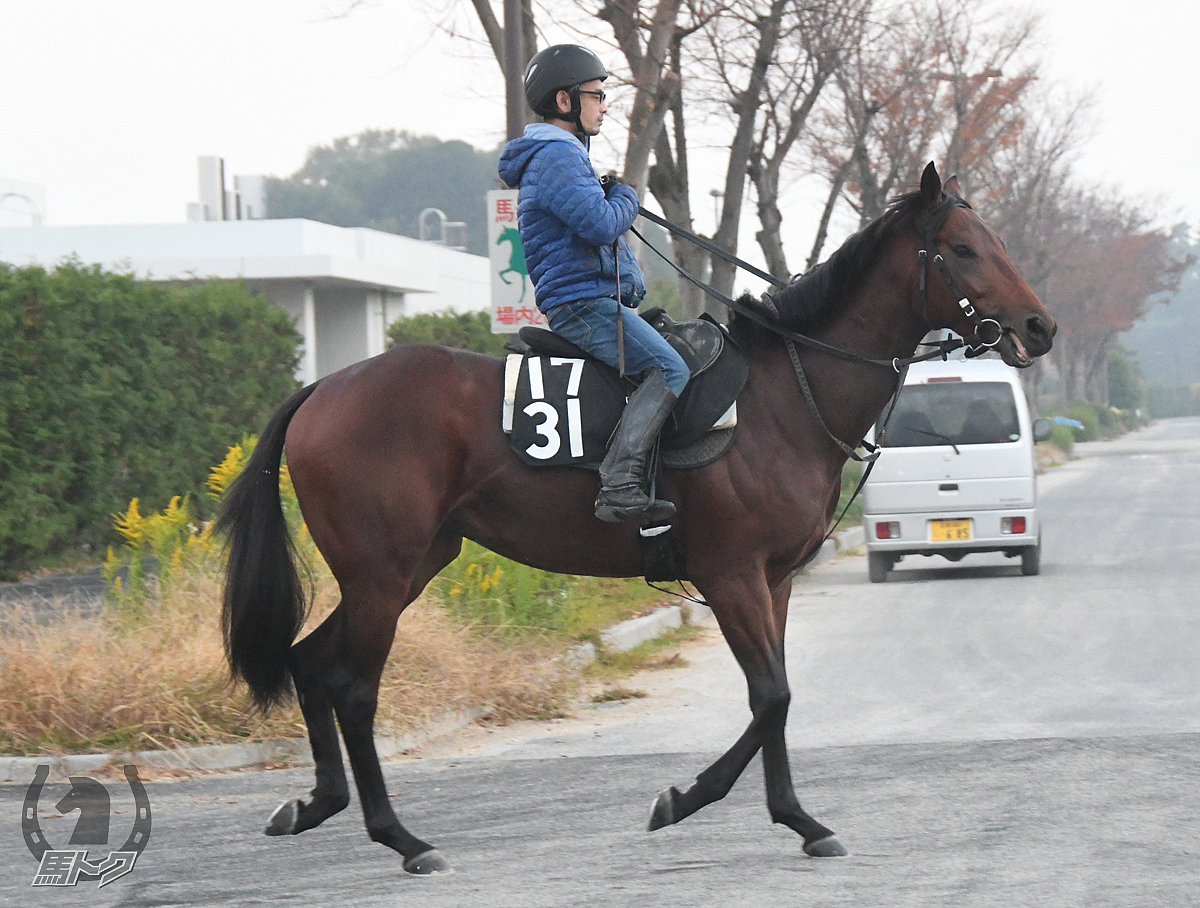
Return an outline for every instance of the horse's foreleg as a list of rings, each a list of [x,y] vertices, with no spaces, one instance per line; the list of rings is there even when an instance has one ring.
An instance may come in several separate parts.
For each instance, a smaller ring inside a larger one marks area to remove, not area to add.
[[[764,578],[752,575],[739,581],[704,586],[702,590],[720,625],[725,637],[747,678],[752,719],[746,730],[729,750],[697,777],[693,785],[683,792],[673,786],[659,794],[652,808],[649,829],[653,830],[676,823],[710,803],[724,798],[763,744],[765,730],[781,710],[786,715],[787,686],[781,670],[781,662],[772,655],[776,646],[769,595]],[[781,653],[781,635],[778,646]]]
[[[697,777],[696,782],[684,792],[672,787],[661,793],[653,805],[649,827],[651,831],[677,822],[708,804],[725,796],[758,750],[762,748],[768,805],[773,821],[785,824],[803,836],[805,852],[813,856],[832,856],[846,853],[831,831],[805,814],[795,795],[790,776],[784,734],[790,698],[784,662],[783,640],[790,583],[771,595],[764,578],[751,578],[740,584],[704,590],[724,634],[747,679],[752,721],[733,747]]]
[[[784,824],[803,837],[805,853],[815,857],[845,856],[847,852],[832,831],[815,820],[803,810],[795,792],[791,776],[785,736],[787,714],[790,698],[790,693],[776,721],[764,728],[762,746],[764,774],[768,808],[773,822]],[[779,628],[780,638],[778,663],[783,687],[787,689],[786,671],[784,665],[782,641],[791,589],[791,583],[786,583],[772,595],[775,625]]]
[[[752,720],[751,724],[730,749],[709,767],[698,775],[694,783],[682,792],[673,785],[659,793],[652,806],[648,829],[652,831],[679,822],[705,806],[726,796],[761,746],[761,729],[757,720]]]
[[[316,783],[309,802],[296,799],[283,803],[272,815],[265,830],[268,835],[297,834],[318,825],[347,806],[349,802],[349,791],[337,735],[333,709],[323,679],[333,662],[338,635],[337,628],[343,616],[339,607],[316,630],[294,646],[289,655],[289,663],[298,698],[305,720],[315,765]]]

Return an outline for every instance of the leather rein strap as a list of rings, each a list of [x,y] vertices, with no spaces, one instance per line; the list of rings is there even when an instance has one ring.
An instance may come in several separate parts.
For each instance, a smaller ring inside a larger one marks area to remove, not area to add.
[[[906,358],[880,359],[864,357],[786,328],[777,321],[779,315],[768,294],[761,298],[774,318],[769,318],[758,310],[741,304],[680,268],[675,262],[652,244],[635,228],[630,228],[632,233],[682,277],[728,308],[783,338],[849,362],[887,367],[898,373],[907,365],[937,358],[945,359],[950,352],[966,346],[972,349],[994,346],[1000,338],[985,343],[978,335],[965,339],[948,339],[938,342],[930,352]],[[725,260],[781,288],[789,283],[760,270],[704,239],[640,207],[638,212],[644,217]],[[998,325],[993,319],[982,320],[957,287],[944,261],[938,265],[943,277],[960,300],[960,307],[966,301],[964,311],[977,327],[986,322]],[[937,232],[954,207],[970,207],[967,203],[952,196],[948,196],[934,213],[931,224]],[[921,283],[923,307],[928,308],[925,296],[927,257],[922,255]],[[929,240],[926,231],[920,230],[922,240],[936,249],[936,243]]]
[[[996,320],[982,318],[959,286],[939,250],[935,237],[956,207],[972,208],[965,200],[947,194],[942,204],[915,226],[925,246],[934,250],[933,262],[964,313],[975,324],[976,334],[965,339],[944,339],[932,351],[916,356],[887,360],[864,357],[785,328],[779,322],[781,315],[770,294],[763,294],[761,299],[771,318],[734,300],[685,271],[653,245],[634,227],[630,231],[680,275],[733,311],[760,325],[783,339],[806,402],[825,433],[849,458],[868,465],[851,503],[857,495],[881,452],[880,445],[859,442],[869,452],[863,457],[831,431],[820,413],[795,347],[797,343],[849,362],[889,367],[897,373],[896,389],[881,425],[878,439],[881,444],[897,402],[907,369],[911,364],[937,358],[946,359],[948,353],[965,346],[968,356],[977,356],[998,343],[1004,331]],[[761,270],[689,231],[639,206],[640,215],[729,263],[741,268],[778,288],[785,288],[789,283]],[[928,248],[919,249],[919,289],[923,319],[930,326],[928,311]],[[996,336],[989,341],[984,338],[985,329]]]

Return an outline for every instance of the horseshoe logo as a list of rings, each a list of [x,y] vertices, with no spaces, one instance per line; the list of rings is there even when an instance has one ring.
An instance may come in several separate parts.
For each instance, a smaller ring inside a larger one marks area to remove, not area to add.
[[[152,814],[148,797],[134,765],[125,765],[123,770],[135,801],[135,817],[132,831],[121,849],[110,854],[104,861],[97,863],[88,860],[86,851],[73,850],[59,851],[54,849],[41,829],[37,809],[42,790],[50,771],[49,765],[42,764],[37,767],[34,779],[27,790],[22,810],[22,831],[27,846],[40,866],[33,885],[74,885],[79,881],[100,881],[100,887],[131,871],[137,858],[148,844],[152,823]],[[102,821],[103,837],[97,840],[80,836],[80,829],[89,818],[81,805],[81,817],[70,844],[105,844],[107,837],[107,794],[97,782],[81,777],[72,777],[72,791],[58,803],[74,810],[71,797],[81,790],[91,792],[98,788],[104,796]]]

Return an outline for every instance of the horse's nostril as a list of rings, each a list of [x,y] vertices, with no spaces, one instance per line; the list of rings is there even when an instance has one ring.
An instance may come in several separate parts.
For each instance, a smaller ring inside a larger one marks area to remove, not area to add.
[[[1026,328],[1030,336],[1048,340],[1054,336],[1057,326],[1053,325],[1048,326],[1045,319],[1038,315],[1030,315],[1026,321]]]

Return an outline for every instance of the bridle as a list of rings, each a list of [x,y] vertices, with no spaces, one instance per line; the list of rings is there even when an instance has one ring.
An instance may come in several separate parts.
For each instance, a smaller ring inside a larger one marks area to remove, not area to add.
[[[922,344],[935,348],[928,352],[904,358],[880,359],[864,357],[784,327],[779,321],[781,317],[773,296],[765,292],[760,298],[764,312],[736,301],[680,268],[675,262],[651,244],[633,227],[630,231],[680,275],[727,307],[783,339],[806,402],[817,421],[829,438],[850,458],[859,462],[872,463],[879,457],[879,446],[859,441],[858,447],[865,447],[868,452],[864,457],[830,431],[819,411],[795,347],[797,343],[848,362],[891,368],[897,375],[896,389],[879,433],[881,439],[896,403],[908,365],[938,358],[945,360],[950,352],[965,347],[968,358],[978,356],[998,344],[1003,335],[1002,326],[994,319],[982,317],[963,291],[940,253],[936,237],[955,208],[972,208],[965,200],[947,193],[936,209],[918,214],[914,225],[923,244],[919,252],[919,291],[923,318],[927,326],[934,328],[928,317],[928,285],[929,249],[934,250],[933,261],[961,309],[975,327],[975,334],[964,338],[944,339],[932,344]],[[783,290],[803,275],[796,275],[786,282],[740,259],[705,239],[639,206],[641,216]]]
[[[920,265],[919,286],[922,318],[930,329],[935,329],[928,315],[928,281],[929,249],[933,249],[932,259],[947,286],[963,312],[975,327],[975,334],[964,339],[967,357],[975,357],[996,346],[1003,337],[1004,329],[996,319],[982,317],[961,288],[940,252],[936,237],[955,208],[973,209],[971,205],[963,199],[947,194],[938,207],[923,217],[919,215],[915,227],[925,246],[918,251]],[[995,336],[990,340],[985,339],[992,331]]]

